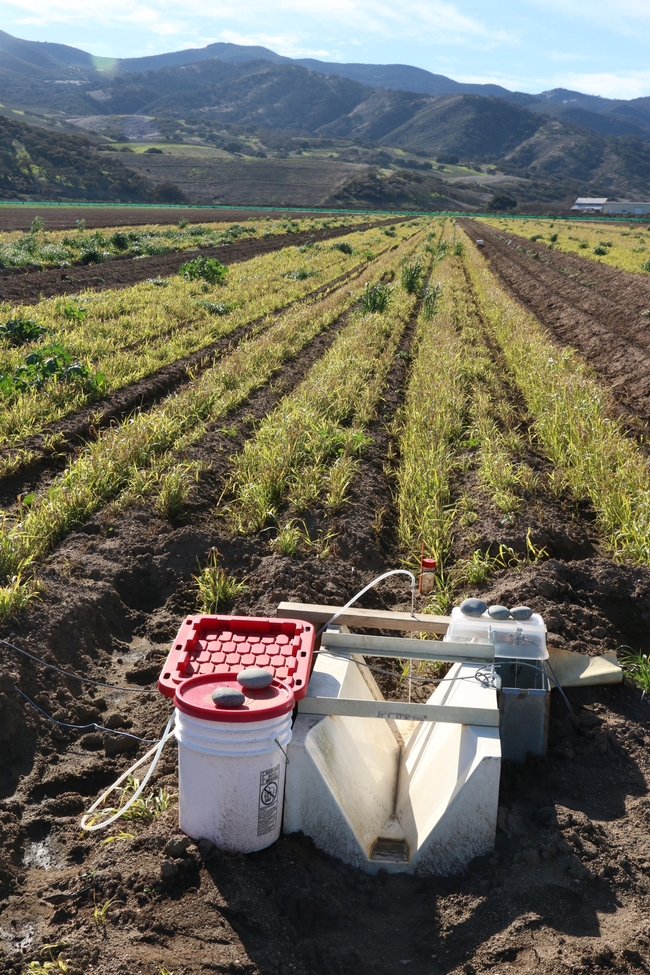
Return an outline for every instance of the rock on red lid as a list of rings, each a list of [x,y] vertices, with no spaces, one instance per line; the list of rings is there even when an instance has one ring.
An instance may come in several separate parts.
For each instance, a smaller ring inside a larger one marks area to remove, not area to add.
[[[293,710],[295,706],[295,698],[292,690],[276,678],[267,688],[259,690],[243,688],[238,682],[235,674],[205,674],[186,679],[177,687],[174,697],[174,705],[181,712],[193,717],[210,721],[222,721],[232,723],[263,721],[279,717]],[[244,694],[244,703],[236,707],[219,707],[212,698],[214,691],[221,687],[230,687]]]

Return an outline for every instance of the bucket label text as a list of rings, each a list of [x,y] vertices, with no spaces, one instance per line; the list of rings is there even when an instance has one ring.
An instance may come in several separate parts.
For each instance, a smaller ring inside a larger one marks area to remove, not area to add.
[[[279,782],[280,764],[260,773],[260,782],[258,816],[258,828],[257,835],[261,836],[273,831],[277,825],[279,802]]]

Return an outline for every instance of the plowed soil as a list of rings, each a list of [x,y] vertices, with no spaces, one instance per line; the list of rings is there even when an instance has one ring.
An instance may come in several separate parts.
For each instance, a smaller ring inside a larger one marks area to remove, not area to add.
[[[577,348],[611,388],[613,395],[625,410],[635,414],[645,421],[650,420],[650,316],[643,314],[650,311],[650,276],[629,273],[583,258],[551,250],[545,245],[512,235],[507,236],[486,224],[462,219],[460,223],[472,240],[481,238],[485,241],[484,253],[494,271],[512,294],[545,324],[559,343]]]
[[[0,271],[0,301],[25,304],[36,303],[44,297],[75,293],[87,289],[98,291],[113,288],[127,287],[151,278],[168,276],[178,272],[181,265],[197,256],[216,258],[226,265],[247,261],[258,255],[275,251],[288,246],[298,246],[308,241],[323,241],[380,225],[386,221],[361,224],[351,227],[305,231],[292,234],[244,240],[218,247],[203,248],[199,251],[186,250],[170,254],[140,258],[118,257],[97,265],[77,265],[63,270],[59,268],[25,271],[21,269]]]
[[[187,846],[178,832],[176,802],[152,824],[125,823],[126,837],[109,843],[79,831],[79,814],[149,746],[95,731],[78,732],[50,723],[16,693],[16,686],[56,720],[74,724],[97,723],[157,739],[169,714],[169,702],[154,694],[96,688],[46,670],[5,647],[0,685],[0,913],[0,971],[23,975],[28,961],[64,950],[70,975],[197,975],[208,972],[260,975],[421,975],[642,973],[650,971],[649,703],[630,685],[567,691],[573,712],[553,695],[548,757],[503,769],[496,851],[471,863],[464,875],[445,878],[368,876],[320,853],[308,839],[290,835],[258,855],[225,855],[204,842]],[[333,516],[316,505],[304,520],[314,544],[288,559],[272,553],[270,531],[242,538],[215,511],[231,470],[231,459],[280,397],[295,386],[336,337],[338,325],[319,337],[246,404],[186,455],[207,465],[182,519],[170,523],[144,502],[118,514],[108,508],[71,533],[39,569],[43,593],[2,636],[51,663],[123,688],[151,689],[182,617],[197,606],[192,576],[216,546],[222,564],[249,588],[229,609],[247,615],[273,615],[281,599],[342,604],[374,576],[399,564],[404,554],[396,541],[393,422],[404,395],[413,322],[403,337],[348,506]],[[544,615],[552,643],[593,655],[625,644],[643,646],[650,617],[650,570],[616,565],[601,551],[589,511],[555,499],[534,498],[514,522],[502,523],[486,504],[479,512],[480,541],[469,530],[456,536],[457,554],[505,543],[523,553],[528,526],[536,544],[546,544],[550,558],[516,572],[498,572],[484,589],[485,598],[508,605],[525,602]],[[365,597],[361,605],[406,610],[408,587],[392,579]],[[175,748],[169,744],[153,782],[177,790]],[[379,676],[387,693],[404,698],[406,684]],[[525,460],[541,471],[546,461],[531,451]]]
[[[175,224],[181,219],[193,223],[203,223],[211,221],[240,222],[251,217],[258,219],[266,217],[276,219],[295,214],[304,216],[304,209],[295,211],[289,207],[276,210],[238,207],[230,210],[219,207],[157,207],[81,206],[14,206],[2,205],[0,209],[0,231],[28,230],[35,216],[41,216],[44,221],[46,230],[74,229],[78,221],[84,220],[89,229],[120,226],[140,226],[150,224]],[[331,214],[336,217],[336,209]]]

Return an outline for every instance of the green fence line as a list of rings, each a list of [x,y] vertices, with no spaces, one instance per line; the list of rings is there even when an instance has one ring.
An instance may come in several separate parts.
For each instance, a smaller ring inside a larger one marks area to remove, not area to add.
[[[316,213],[359,214],[395,216],[427,216],[438,213],[438,211],[407,211],[334,208],[298,206],[238,205],[213,205],[130,203],[112,203],[102,202],[94,203],[85,201],[75,202],[45,201],[6,201],[0,201],[0,207],[23,207],[80,208],[131,209],[180,210],[248,211]]]
[[[594,216],[561,215],[541,213],[537,214],[526,214],[506,212],[446,211],[436,210],[402,210],[335,208],[299,206],[177,204],[132,203],[37,201],[12,201],[0,200],[0,208],[34,208],[41,207],[77,209],[81,208],[175,210],[224,211],[330,214],[342,214],[396,217],[429,217],[433,216],[453,218],[466,217],[475,219],[501,217],[523,221],[544,219],[571,222],[593,222],[650,223],[650,213],[646,217],[632,216],[628,217],[608,215]]]

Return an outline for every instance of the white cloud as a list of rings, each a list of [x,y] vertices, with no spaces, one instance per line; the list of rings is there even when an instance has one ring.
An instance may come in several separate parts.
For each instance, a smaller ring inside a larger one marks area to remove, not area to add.
[[[301,58],[309,57],[330,60],[335,56],[330,52],[323,49],[314,49],[303,46],[298,37],[294,34],[276,35],[264,33],[244,34],[231,30],[223,30],[220,35],[221,40],[231,43],[248,46],[262,46],[271,49],[276,53],[286,57]]]
[[[192,23],[208,25],[211,33],[221,24],[233,36],[275,39],[277,30],[264,28],[291,16],[301,26],[300,35],[279,33],[279,41],[286,41],[286,49],[302,53],[314,50],[312,38],[326,23],[329,31],[350,30],[379,40],[418,39],[429,45],[456,44],[490,47],[513,39],[508,32],[491,27],[482,21],[463,13],[450,0],[415,0],[399,5],[383,0],[330,0],[324,5],[321,0],[275,0],[271,10],[267,0],[249,0],[244,8],[233,0],[194,0],[192,7]],[[92,27],[118,27],[137,25],[160,37],[176,35],[184,41],[197,35],[197,29],[188,28],[188,18],[180,19],[178,3],[172,0],[106,0],[90,9],[87,0],[14,0],[4,3],[0,1],[0,10],[12,8],[16,12],[13,18],[1,17],[4,22],[27,23],[31,25],[72,24],[83,25],[86,34]],[[262,28],[251,34],[248,27],[252,22]]]
[[[650,69],[639,71],[623,72],[573,73],[559,77],[550,87],[561,87],[610,98],[630,99],[646,96],[650,90]]]

